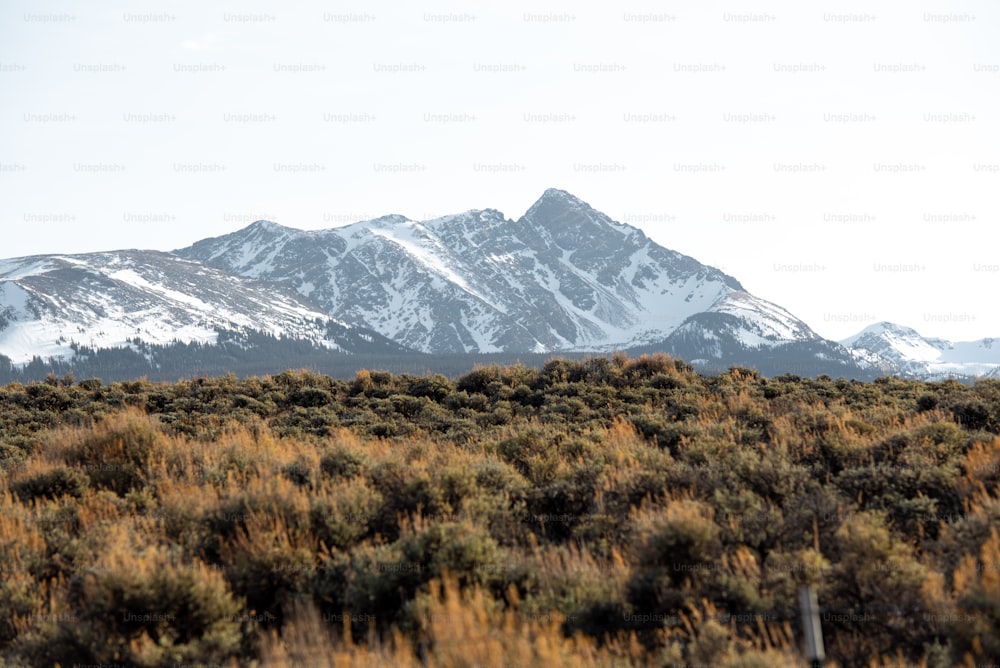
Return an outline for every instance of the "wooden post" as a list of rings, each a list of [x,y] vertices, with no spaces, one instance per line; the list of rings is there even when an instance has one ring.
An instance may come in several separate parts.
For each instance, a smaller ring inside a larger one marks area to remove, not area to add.
[[[811,667],[820,668],[825,658],[825,652],[820,621],[819,610],[816,592],[811,586],[800,587],[799,594],[802,624],[805,638],[805,649]]]

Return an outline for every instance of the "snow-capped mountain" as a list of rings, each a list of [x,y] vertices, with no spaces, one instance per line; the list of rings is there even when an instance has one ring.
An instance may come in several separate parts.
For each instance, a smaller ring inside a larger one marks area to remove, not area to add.
[[[910,328],[881,322],[840,343],[823,339],[787,310],[747,292],[733,276],[652,242],[640,230],[615,221],[567,192],[550,188],[516,221],[493,209],[475,210],[425,221],[391,215],[330,230],[301,231],[262,220],[225,236],[203,240],[174,253],[133,250],[77,255],[52,255],[0,260],[0,370],[22,368],[35,358],[86,362],[88,374],[103,364],[92,351],[113,350],[135,351],[119,368],[147,360],[151,368],[218,369],[233,365],[249,371],[264,354],[270,367],[284,363],[322,365],[330,353],[388,354],[509,352],[665,351],[711,370],[733,365],[755,366],[766,373],[830,374],[861,378],[890,374],[925,379],[980,376],[1000,377],[1000,343],[992,339],[957,343],[921,336]]]
[[[650,241],[641,230],[617,222],[567,192],[550,188],[515,222],[494,209],[476,210],[420,222],[396,214],[324,231],[299,231],[262,220],[229,235],[201,241],[176,253],[181,256],[248,277],[285,283],[332,317],[369,327],[408,347],[427,352],[561,351],[623,349],[672,340],[702,357],[721,360],[736,352],[769,349],[793,343],[808,343],[849,365],[854,363],[839,345],[824,340],[786,310],[746,292],[735,277]]]
[[[1000,376],[1000,340],[988,338],[967,342],[952,342],[937,338],[925,338],[911,328],[888,322],[878,322],[841,342],[861,364],[873,366],[881,373],[930,380],[961,376]]]
[[[72,360],[79,346],[95,349],[135,347],[135,339],[148,344],[214,343],[220,332],[252,332],[308,342],[334,352],[350,352],[356,349],[399,350],[395,345],[373,332],[360,330],[330,318],[281,285],[260,283],[161,252],[130,250],[76,255],[38,256],[0,260],[0,354],[9,358],[14,365],[24,365],[34,357]]]

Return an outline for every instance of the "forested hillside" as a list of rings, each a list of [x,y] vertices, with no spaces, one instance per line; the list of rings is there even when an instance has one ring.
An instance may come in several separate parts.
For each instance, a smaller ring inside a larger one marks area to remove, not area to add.
[[[788,375],[768,378],[738,367],[713,377],[696,374],[688,364],[664,356],[616,357],[550,361],[541,368],[487,366],[457,378],[361,370],[352,381],[298,371],[241,380],[232,375],[170,384],[67,379],[0,387],[0,665],[291,665],[576,666],[639,665],[803,666],[798,589],[807,583],[816,589],[830,665],[993,665],[1000,653],[1000,381],[926,383],[888,378],[869,383]]]

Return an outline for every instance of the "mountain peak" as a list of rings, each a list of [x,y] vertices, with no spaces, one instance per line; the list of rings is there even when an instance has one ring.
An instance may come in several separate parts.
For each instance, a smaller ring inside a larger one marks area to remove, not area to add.
[[[556,245],[564,250],[580,251],[596,259],[600,256],[613,256],[616,251],[643,241],[644,237],[637,229],[617,222],[566,191],[550,187],[525,213],[518,223],[536,231],[542,231],[554,241]]]
[[[265,219],[262,219],[255,221],[247,227],[253,228],[260,229],[274,229],[283,227],[279,224]]]
[[[880,333],[885,332],[913,334],[917,334],[914,329],[886,321],[880,321],[869,326],[863,329],[862,332],[867,333]]]
[[[540,222],[545,225],[554,221],[565,223],[572,220],[578,223],[597,224],[610,224],[616,227],[628,227],[617,223],[604,214],[596,210],[587,203],[566,191],[549,187],[522,217],[530,221]]]
[[[867,335],[872,336],[905,338],[931,340],[921,334],[914,329],[910,327],[887,321],[881,321],[864,328],[857,336],[863,336]]]
[[[905,338],[917,340],[922,338],[919,333],[911,328],[887,321],[880,321],[865,327],[857,333],[840,341],[841,344],[849,348],[861,341],[868,341],[878,339],[884,339],[888,337],[899,339]]]
[[[543,193],[536,201],[529,210],[529,213],[536,208],[544,207],[546,208],[553,207],[583,209],[591,209],[589,205],[567,191],[555,188],[548,188]]]
[[[386,224],[397,224],[409,222],[413,222],[406,216],[401,214],[388,214],[371,220],[370,222]]]
[[[268,220],[261,219],[254,222],[247,226],[244,230],[246,232],[256,232],[272,234],[278,234],[296,231],[291,228],[282,225]]]
[[[562,198],[579,199],[567,191],[561,189],[555,188],[547,188],[543,193],[542,197],[555,197]]]

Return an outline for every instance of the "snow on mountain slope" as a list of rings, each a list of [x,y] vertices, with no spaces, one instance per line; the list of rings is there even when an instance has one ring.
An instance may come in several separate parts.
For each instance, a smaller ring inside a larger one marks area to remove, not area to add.
[[[841,341],[846,347],[854,349],[863,349],[876,354],[891,355],[895,361],[931,362],[939,358],[942,352],[952,344],[940,339],[926,339],[911,328],[887,322],[879,322],[867,327],[858,334]]]
[[[565,191],[550,189],[516,222],[493,209],[475,210],[421,222],[395,215],[324,231],[299,231],[262,221],[226,236],[201,241],[176,253],[240,275],[286,283],[332,317],[365,325],[406,346],[427,352],[604,350],[662,341],[694,314],[712,312],[735,314],[754,324],[746,330],[747,345],[772,345],[793,340],[814,341],[820,338],[787,311],[746,293],[736,279],[679,253],[658,246],[637,229],[614,221]]]
[[[735,291],[727,294],[721,302],[713,307],[710,311],[729,314],[740,318],[749,325],[740,343],[748,347],[773,345],[791,341],[817,341],[821,338],[786,310],[776,305],[756,297],[744,291]]]
[[[1000,348],[996,339],[988,338],[975,341],[953,343],[942,339],[924,337],[911,328],[887,322],[879,322],[840,342],[861,362],[876,367],[883,372],[929,380],[958,376],[996,376],[1000,367]]]
[[[95,348],[126,347],[132,338],[155,344],[169,344],[176,341],[214,343],[220,330],[268,333],[277,337],[305,340],[332,351],[346,351],[339,338],[351,328],[320,313],[291,291],[238,277],[165,253],[133,250],[79,255],[41,256],[0,260],[0,353],[19,365],[29,362],[33,357],[70,359],[75,355],[74,344]]]
[[[854,377],[894,374],[926,379],[978,375],[1000,378],[1000,345],[993,339],[957,343],[921,336],[910,328],[881,322],[840,343],[825,340],[783,308],[748,293],[734,277],[650,241],[640,230],[615,221],[565,191],[549,189],[516,221],[493,209],[473,210],[420,222],[395,214],[331,230],[301,231],[262,220],[226,236],[203,240],[174,253],[132,250],[81,255],[52,255],[0,260],[0,354],[23,366],[34,357],[72,359],[78,345],[90,348],[130,347],[144,355],[135,340],[150,344],[229,342],[250,353],[267,347],[280,357],[286,343],[249,335],[261,332],[303,343],[301,360],[321,350],[367,353],[436,352],[665,351],[714,369],[737,363],[783,372],[845,374]]]

